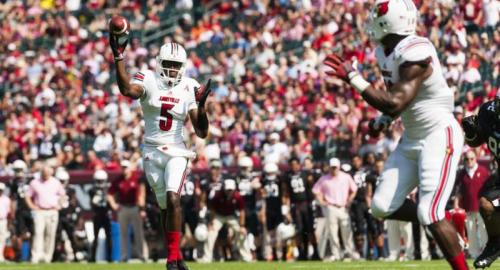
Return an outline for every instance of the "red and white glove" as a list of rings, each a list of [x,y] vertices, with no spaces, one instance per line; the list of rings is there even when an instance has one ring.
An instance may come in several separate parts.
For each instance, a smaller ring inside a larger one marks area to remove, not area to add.
[[[332,71],[325,72],[327,75],[337,77],[348,83],[353,87],[360,93],[361,93],[369,87],[370,83],[365,80],[361,75],[357,69],[357,61],[352,62],[347,60],[342,59],[341,57],[334,53],[328,55],[323,63],[334,70]]]

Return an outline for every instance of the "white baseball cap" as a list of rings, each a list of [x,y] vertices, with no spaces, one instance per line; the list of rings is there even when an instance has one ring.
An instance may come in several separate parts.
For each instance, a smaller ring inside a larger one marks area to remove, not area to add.
[[[279,134],[275,132],[276,133],[272,133],[270,136],[270,139],[273,140],[278,140],[280,139],[280,135]]]
[[[331,158],[329,161],[330,168],[331,167],[335,167],[339,168],[340,166],[340,161],[339,159],[334,157],[335,158]]]
[[[106,180],[108,179],[108,175],[106,171],[102,170],[96,170],[94,173],[93,178],[96,180]]]
[[[0,191],[1,191],[5,190],[6,186],[5,183],[1,182],[0,183]]]

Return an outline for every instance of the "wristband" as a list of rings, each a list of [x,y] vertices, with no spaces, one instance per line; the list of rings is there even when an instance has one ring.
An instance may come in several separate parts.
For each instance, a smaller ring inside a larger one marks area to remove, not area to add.
[[[356,89],[360,94],[367,89],[370,85],[370,83],[365,80],[358,71],[351,71],[348,75],[350,85]]]
[[[114,60],[117,61],[123,60],[124,59],[124,55],[125,54],[121,53],[117,56],[114,56]]]
[[[288,214],[290,211],[289,207],[286,205],[282,205],[281,210],[282,215],[284,215],[284,216]]]

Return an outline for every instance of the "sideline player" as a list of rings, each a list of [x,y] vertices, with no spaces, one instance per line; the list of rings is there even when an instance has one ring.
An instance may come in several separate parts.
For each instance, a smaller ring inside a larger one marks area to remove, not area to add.
[[[195,154],[185,147],[183,130],[185,119],[189,116],[197,136],[204,139],[207,135],[209,123],[205,109],[205,103],[210,91],[210,79],[204,88],[200,88],[199,84],[196,80],[184,76],[187,54],[183,47],[176,43],[167,43],[162,46],[156,59],[156,71],[146,70],[138,72],[129,80],[124,61],[124,51],[128,42],[128,36],[114,36],[110,30],[110,45],[114,56],[117,80],[120,91],[123,95],[140,101],[145,123],[144,145],[143,154],[144,168],[149,184],[155,193],[159,205],[161,209],[161,217],[167,252],[167,270],[188,269],[179,250],[179,243],[181,236],[182,211],[180,200],[180,195],[185,177],[189,158],[194,158]]]
[[[484,249],[474,262],[475,268],[482,268],[489,267],[500,255],[500,185],[499,170],[497,173],[492,175],[483,186],[480,197],[480,213],[484,221],[488,237],[488,241]],[[462,124],[465,135],[465,142],[472,147],[477,147],[486,142],[489,149],[496,159],[497,164],[500,164],[500,96],[498,93],[495,100],[484,103],[480,108],[478,115],[472,115],[467,117],[462,120]]]
[[[374,217],[417,222],[417,216],[419,222],[428,227],[453,269],[468,269],[464,254],[460,245],[456,230],[445,218],[445,207],[454,185],[455,177],[464,141],[460,125],[453,116],[453,92],[448,86],[443,75],[435,47],[428,39],[415,35],[418,16],[417,8],[411,0],[377,0],[370,14],[369,31],[371,37],[378,45],[375,54],[386,84],[387,91],[376,89],[362,77],[361,73],[350,62],[334,54],[328,56],[325,61],[326,65],[334,69],[326,74],[340,78],[355,88],[370,105],[381,111],[383,115],[371,122],[371,128],[377,131],[383,131],[396,117],[401,117],[405,130],[399,145],[387,160],[381,180],[374,195],[371,207]],[[416,187],[420,188],[418,205],[405,197]]]

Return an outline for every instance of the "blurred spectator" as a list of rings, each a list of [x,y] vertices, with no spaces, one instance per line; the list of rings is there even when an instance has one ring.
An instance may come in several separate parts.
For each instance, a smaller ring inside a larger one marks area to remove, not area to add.
[[[109,185],[107,172],[103,170],[96,170],[93,175],[94,187],[89,192],[91,207],[93,214],[92,218],[94,241],[93,240],[90,256],[90,262],[96,262],[96,256],[99,232],[100,232],[101,228],[104,229],[106,239],[105,254],[105,259],[109,262],[111,262],[111,251],[112,246],[111,233],[111,209],[106,198],[107,197]]]
[[[55,245],[56,235],[59,216],[58,212],[61,207],[61,198],[66,195],[64,188],[60,181],[53,176],[53,168],[46,166],[41,169],[40,176],[31,181],[25,199],[28,206],[32,211],[33,216],[34,230],[33,243],[31,259],[33,263],[45,262],[48,263],[52,261]]]
[[[275,259],[283,259],[282,245],[281,241],[278,241],[276,231],[277,227],[283,220],[283,216],[281,212],[281,203],[282,191],[280,185],[280,179],[278,175],[279,169],[275,163],[266,163],[263,170],[261,193],[265,201],[264,203],[263,242],[264,243],[263,252],[264,259],[269,261]]]
[[[143,218],[145,218],[145,184],[141,175],[137,170],[136,166],[125,159],[121,164],[124,173],[123,178],[118,181],[114,181],[108,191],[107,195],[107,199],[111,207],[117,214],[120,227],[121,251],[121,262],[127,262],[129,258],[129,245],[130,237],[128,229],[131,225],[133,234],[133,243],[132,256],[136,256],[139,260],[145,260],[144,253],[144,247]]]
[[[282,184],[283,195],[282,200],[282,214],[286,216],[288,220],[293,219],[293,222],[296,228],[296,241],[299,252],[299,259],[304,260],[308,260],[308,250],[309,244],[312,244],[314,249],[314,256],[318,256],[317,246],[314,240],[312,201],[311,192],[312,187],[310,179],[314,177],[312,174],[302,171],[300,161],[296,158],[291,158],[289,162],[289,170],[284,176]]]
[[[460,205],[466,212],[466,227],[469,247],[468,250],[471,257],[475,259],[480,254],[487,242],[487,236],[484,222],[479,212],[479,204],[480,192],[484,184],[488,179],[490,175],[488,169],[483,166],[478,164],[476,154],[472,151],[467,151],[464,156],[465,165],[463,169],[458,171],[456,181],[457,195],[455,199],[455,208],[459,208]]]
[[[27,175],[28,169],[25,162],[21,160],[16,160],[12,165],[12,167],[14,174],[9,186],[10,197],[14,205],[13,214],[14,212],[14,218],[13,222],[14,228],[11,230],[13,235],[12,240],[16,256],[16,261],[20,261],[22,251],[21,251],[23,242],[30,240],[34,230],[33,225],[33,219],[31,214],[31,210],[25,200],[29,187],[30,177]]]
[[[412,223],[410,222],[394,220],[386,220],[387,227],[388,243],[389,252],[388,261],[407,261],[413,259],[414,246],[412,230]],[[400,257],[401,253],[401,243],[404,243],[404,257]]]
[[[374,257],[372,250],[375,246],[376,247],[378,258],[385,258],[384,249],[384,221],[376,218],[370,213],[367,216],[368,247],[368,253],[366,257],[369,259]],[[366,184],[366,188],[365,199],[367,209],[370,209],[373,195],[377,185],[381,178],[384,167],[384,160],[380,159],[375,161],[373,171],[366,176],[365,180]]]
[[[353,200],[350,209],[350,213],[352,220],[354,231],[354,238],[355,246],[357,253],[361,256],[363,256],[364,242],[366,231],[366,226],[368,211],[368,209],[365,203],[366,191],[366,186],[368,183],[366,180],[367,171],[363,167],[363,159],[358,155],[354,155],[351,160],[351,169],[349,173],[352,177],[357,187],[356,195]]]
[[[209,224],[211,225],[208,233],[208,237],[204,244],[204,248],[203,250],[204,256],[198,261],[203,262],[212,262],[213,249],[217,236],[223,225],[227,225],[232,230],[234,237],[233,237],[241,257],[241,259],[248,262],[253,260],[249,247],[244,243],[247,238],[247,233],[245,221],[245,202],[236,189],[236,181],[232,179],[224,179],[223,189],[216,192],[214,196],[209,201],[209,208],[212,214],[212,219]]]
[[[181,190],[181,198],[180,198],[182,207],[183,221],[184,225],[182,229],[185,245],[183,245],[182,253],[185,260],[193,260],[193,251],[195,247],[193,237],[195,229],[198,224],[199,218],[199,210],[197,200],[200,196],[201,191],[199,186],[200,184],[195,177],[195,173],[191,172],[186,173],[187,176]]]
[[[237,183],[237,189],[240,195],[243,199],[245,203],[245,223],[250,239],[255,238],[258,245],[257,248],[257,255],[260,259],[262,256],[260,247],[261,239],[261,219],[257,216],[262,210],[262,205],[260,193],[258,191],[261,187],[260,175],[253,172],[253,162],[251,158],[247,156],[242,156],[238,162],[238,172],[236,175],[235,179]]]
[[[336,158],[332,158],[329,162],[330,169],[328,174],[322,175],[314,186],[312,190],[323,209],[326,218],[327,226],[327,234],[329,234],[329,239],[333,240],[331,244],[332,254],[333,260],[338,260],[343,259],[338,235],[339,229],[344,245],[344,256],[354,259],[359,259],[359,255],[355,250],[353,244],[353,236],[351,226],[351,221],[349,213],[349,209],[356,195],[357,187],[354,181],[350,175],[340,170],[340,160]]]
[[[65,189],[66,195],[61,197],[61,208],[59,212],[58,232],[57,233],[56,242],[62,245],[63,252],[58,252],[56,260],[63,260],[67,262],[76,261],[75,250],[75,242],[74,237],[75,227],[80,216],[82,209],[79,205],[74,190],[69,185],[69,174],[65,169],[59,168],[56,171],[55,178],[61,181],[61,183]]]
[[[11,199],[7,196],[5,194],[6,185],[0,181],[0,252],[0,262],[5,262],[4,253],[4,248],[9,235],[8,226],[11,221],[13,205]]]

